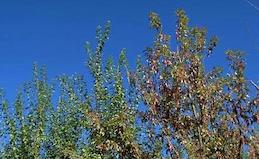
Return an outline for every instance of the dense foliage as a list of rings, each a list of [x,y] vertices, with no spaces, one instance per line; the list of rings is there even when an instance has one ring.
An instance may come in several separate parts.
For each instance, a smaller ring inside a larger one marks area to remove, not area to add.
[[[35,64],[33,68],[33,79],[22,86],[19,90],[14,103],[8,103],[3,91],[0,92],[0,158],[7,159],[14,158],[39,158],[76,159],[80,158],[99,159],[120,158],[124,159],[137,158],[149,159],[156,158],[259,158],[259,108],[259,87],[252,81],[248,81],[245,77],[245,61],[243,57],[243,52],[230,50],[225,53],[232,72],[224,72],[222,68],[216,67],[210,71],[206,71],[204,61],[214,50],[218,41],[217,37],[207,38],[207,33],[204,28],[190,27],[186,16],[183,10],[177,10],[177,22],[175,38],[176,49],[172,48],[171,36],[165,33],[159,17],[156,13],[150,13],[149,17],[151,28],[155,30],[155,37],[153,46],[146,48],[145,62],[139,57],[137,61],[137,66],[135,70],[130,70],[126,58],[126,53],[123,48],[117,61],[103,59],[103,50],[110,33],[110,21],[106,24],[104,28],[98,27],[96,35],[97,44],[94,50],[88,42],[85,47],[88,56],[86,64],[93,80],[93,88],[88,84],[82,75],[76,75],[70,76],[62,75],[51,81],[47,80],[46,69]]]

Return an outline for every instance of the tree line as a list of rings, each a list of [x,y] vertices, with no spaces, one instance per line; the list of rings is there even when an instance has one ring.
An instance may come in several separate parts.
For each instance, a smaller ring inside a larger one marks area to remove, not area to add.
[[[151,12],[149,16],[150,26],[155,32],[153,45],[145,49],[145,56],[137,58],[136,68],[131,69],[127,60],[125,48],[120,52],[118,61],[103,58],[104,46],[110,35],[111,26],[109,21],[104,27],[98,27],[96,33],[96,48],[86,42],[87,59],[86,64],[93,81],[93,85],[89,85],[83,75],[78,74],[70,76],[62,75],[50,81],[47,77],[46,69],[35,64],[33,68],[33,80],[24,83],[17,93],[15,101],[9,103],[6,98],[3,89],[0,93],[0,158],[7,159],[39,159],[43,158],[64,159],[109,159],[113,158],[126,159],[141,159],[178,158],[203,159],[207,158],[214,159],[259,158],[259,109],[259,89],[255,82],[248,80],[245,76],[245,60],[243,51],[230,50],[226,51],[226,59],[229,64],[230,71],[226,72],[223,68],[217,66],[207,72],[203,62],[213,53],[218,41],[218,37],[208,37],[206,29],[199,27],[190,27],[188,18],[183,10],[176,10],[177,17],[175,35],[166,34],[158,14]],[[175,49],[172,45],[172,41],[177,43]]]

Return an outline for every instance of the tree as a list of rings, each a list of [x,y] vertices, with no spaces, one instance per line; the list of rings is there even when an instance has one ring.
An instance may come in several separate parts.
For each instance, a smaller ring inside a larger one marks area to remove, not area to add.
[[[216,67],[209,72],[205,71],[204,61],[206,57],[212,53],[218,41],[216,37],[207,40],[205,28],[191,27],[187,24],[189,20],[183,10],[177,10],[177,17],[176,40],[177,48],[175,52],[170,46],[170,35],[165,34],[158,15],[155,13],[150,13],[150,23],[152,28],[156,31],[156,35],[154,45],[146,49],[146,57],[147,65],[140,62],[134,75],[136,86],[144,102],[147,107],[147,111],[142,112],[143,125],[147,125],[145,130],[148,137],[148,145],[154,145],[146,149],[151,156],[159,147],[160,157],[167,156],[170,158],[178,158],[185,153],[191,158],[241,158],[248,145],[250,150],[250,156],[256,156],[258,158],[257,138],[258,132],[256,128],[258,124],[257,116],[258,112],[258,89],[256,95],[254,91],[249,92],[249,86],[244,74],[245,64],[243,57],[242,52],[229,50],[226,54],[233,71],[227,76],[223,74],[222,68]],[[164,149],[165,153],[162,153]]]
[[[86,44],[86,48],[89,55],[88,62],[88,66],[92,75],[94,78],[94,92],[91,97],[91,108],[93,108],[86,113],[89,121],[90,134],[89,139],[91,148],[93,152],[102,158],[140,158],[141,152],[140,152],[138,143],[136,139],[135,116],[135,106],[130,106],[129,97],[126,93],[126,89],[123,85],[123,77],[122,68],[128,70],[127,62],[125,58],[125,50],[121,50],[119,61],[116,67],[110,57],[105,66],[103,65],[102,56],[104,44],[108,38],[110,30],[110,22],[108,22],[105,27],[103,33],[99,26],[97,30],[97,46],[94,53],[89,43]]]
[[[183,10],[177,10],[177,24],[175,37],[176,49],[171,48],[171,36],[165,33],[158,14],[151,12],[149,16],[151,28],[155,30],[155,37],[154,44],[146,49],[145,63],[138,57],[136,69],[130,72],[125,49],[121,50],[118,61],[103,58],[105,44],[109,37],[111,25],[108,21],[104,28],[98,27],[96,34],[97,44],[94,50],[87,41],[85,48],[88,56],[86,64],[93,80],[93,87],[88,86],[83,75],[62,75],[49,82],[47,76],[46,69],[35,64],[33,68],[33,79],[21,87],[13,104],[8,102],[2,90],[0,94],[0,106],[1,110],[0,119],[0,158],[22,158],[26,159],[31,158],[77,159],[84,158],[104,159],[117,158],[127,159],[134,158],[138,159],[167,158],[259,158],[259,135],[258,131],[259,111],[259,88],[253,81],[249,82],[245,77],[245,62],[243,52],[230,50],[225,53],[232,72],[226,73],[221,67],[216,67],[210,71],[205,71],[204,60],[213,53],[218,41],[217,37],[207,38],[207,31],[203,28],[188,26],[189,20]]]

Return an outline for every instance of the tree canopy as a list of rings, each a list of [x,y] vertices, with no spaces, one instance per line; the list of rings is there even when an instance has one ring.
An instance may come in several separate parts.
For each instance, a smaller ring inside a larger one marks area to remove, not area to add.
[[[188,18],[183,10],[176,10],[177,19],[175,33],[171,35],[165,33],[158,14],[153,12],[149,14],[150,26],[155,32],[153,45],[145,49],[145,56],[137,58],[137,65],[135,69],[131,69],[126,57],[126,50],[122,49],[116,62],[112,58],[104,59],[103,55],[105,44],[110,35],[111,25],[109,20],[104,27],[97,27],[96,36],[97,43],[95,49],[88,41],[85,46],[87,54],[86,66],[93,79],[93,86],[89,85],[83,75],[77,74],[71,76],[63,75],[52,80],[48,79],[45,67],[40,67],[36,63],[33,67],[33,80],[24,83],[17,93],[15,101],[9,103],[5,96],[5,92],[1,89],[0,96],[0,158],[7,159],[49,158],[62,159],[103,159],[117,158],[124,159],[191,158],[195,159],[206,158],[259,158],[259,88],[256,83],[247,79],[245,75],[245,63],[244,52],[237,50],[226,50],[226,59],[229,63],[230,73],[218,66],[209,71],[206,71],[204,62],[215,50],[218,40],[216,36],[208,38],[206,28],[190,26]],[[172,42],[176,43],[176,48],[173,48]]]

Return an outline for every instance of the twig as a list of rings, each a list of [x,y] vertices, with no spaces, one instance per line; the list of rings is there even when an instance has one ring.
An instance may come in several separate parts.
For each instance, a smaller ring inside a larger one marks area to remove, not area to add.
[[[259,92],[259,86],[251,80],[250,81],[255,87]]]
[[[252,7],[258,11],[259,11],[259,7],[254,4],[250,1],[248,0],[243,0],[246,2]]]

